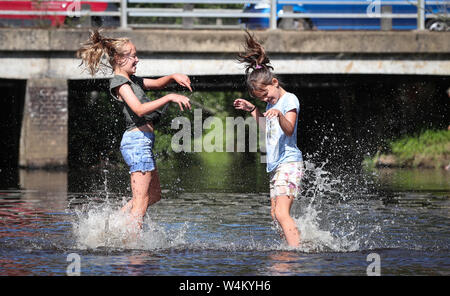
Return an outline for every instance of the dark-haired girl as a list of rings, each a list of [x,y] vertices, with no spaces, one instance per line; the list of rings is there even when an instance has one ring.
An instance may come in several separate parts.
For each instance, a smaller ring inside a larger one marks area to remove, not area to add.
[[[250,96],[267,103],[265,112],[261,113],[255,105],[244,99],[236,99],[233,104],[236,109],[248,111],[266,131],[266,153],[267,170],[270,174],[271,215],[274,221],[279,223],[289,246],[298,246],[300,242],[300,234],[295,222],[289,213],[294,200],[299,194],[301,190],[301,180],[303,173],[302,153],[297,146],[297,128],[299,109],[299,101],[295,95],[286,91],[280,84],[279,80],[275,75],[269,59],[260,43],[247,31],[244,53],[239,54],[239,61],[246,66],[246,81]]]

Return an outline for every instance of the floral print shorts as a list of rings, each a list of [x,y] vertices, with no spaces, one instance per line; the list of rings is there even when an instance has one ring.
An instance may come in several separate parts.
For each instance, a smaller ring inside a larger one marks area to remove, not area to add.
[[[276,198],[276,196],[288,196],[296,198],[298,197],[301,191],[301,180],[303,176],[304,169],[302,160],[297,162],[288,162],[278,165],[276,169],[270,174],[270,198]]]

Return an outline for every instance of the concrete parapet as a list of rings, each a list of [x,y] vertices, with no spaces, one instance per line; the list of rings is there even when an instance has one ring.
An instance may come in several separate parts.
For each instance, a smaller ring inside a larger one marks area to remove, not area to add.
[[[263,41],[267,51],[277,53],[356,53],[371,54],[394,53],[450,53],[450,32],[410,31],[302,31],[268,30],[266,31],[255,31],[256,36]],[[121,31],[121,30],[104,30],[105,35],[113,37],[129,37],[140,51],[147,52],[172,53],[176,52],[193,53],[234,53],[242,50],[244,31],[234,30],[150,30],[145,29]],[[81,43],[89,37],[89,31],[85,29],[39,29],[0,29],[0,51],[76,51]]]
[[[276,72],[280,74],[384,74],[407,75],[450,75],[450,32],[388,31],[302,31],[268,30],[254,32],[266,48]],[[244,73],[241,65],[236,60],[237,53],[243,50],[244,32],[237,30],[130,30],[126,31],[111,29],[103,31],[106,36],[117,37],[129,37],[136,45],[140,61],[137,72],[141,76],[161,76],[179,72],[189,75],[240,75]],[[48,30],[14,29],[0,29],[0,60],[3,65],[0,69],[0,78],[15,79],[63,78],[68,79],[92,79],[90,75],[79,66],[81,61],[75,57],[75,52],[83,41],[89,38],[89,29],[52,29]],[[103,75],[99,73],[95,78],[109,78],[111,73]]]

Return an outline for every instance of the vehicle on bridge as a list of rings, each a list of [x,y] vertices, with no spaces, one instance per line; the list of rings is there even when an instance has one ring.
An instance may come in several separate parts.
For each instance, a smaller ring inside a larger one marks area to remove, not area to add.
[[[277,3],[277,27],[304,30],[314,29],[323,30],[380,30],[382,26],[382,22],[379,14],[385,12],[380,8],[388,6],[387,12],[393,15],[391,27],[394,30],[413,30],[417,29],[417,10],[416,1],[400,0],[328,0],[313,0],[295,1],[279,0]],[[450,0],[425,0],[425,22],[426,28],[430,30],[441,31],[450,30]],[[264,29],[269,27],[269,18],[249,18],[240,20],[249,29]],[[270,13],[270,0],[263,0],[261,3],[245,5],[244,12],[263,13]],[[287,13],[291,13],[290,17],[282,18]],[[299,17],[291,16],[296,13]]]
[[[0,26],[5,27],[21,27],[46,26],[58,27],[66,24],[104,26],[117,26],[120,19],[111,17],[101,17],[95,16],[87,17],[77,16],[77,11],[88,10],[94,12],[113,11],[117,11],[119,7],[114,3],[82,1],[36,1],[24,0],[22,1],[0,0]],[[63,15],[66,11],[69,15]],[[51,14],[42,14],[48,12]]]

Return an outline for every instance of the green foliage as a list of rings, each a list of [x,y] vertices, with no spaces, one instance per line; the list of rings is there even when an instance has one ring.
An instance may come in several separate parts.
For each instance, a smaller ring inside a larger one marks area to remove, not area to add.
[[[378,150],[376,154],[374,157],[372,157],[369,155],[365,156],[362,162],[363,168],[367,169],[369,171],[375,168],[376,167],[376,163],[379,158],[380,154],[380,153]]]
[[[402,161],[419,161],[425,158],[436,160],[445,155],[450,153],[450,130],[427,130],[417,136],[407,136],[395,141],[390,142],[390,146],[393,154],[398,157]]]
[[[181,111],[178,105],[172,104],[167,109],[161,121],[157,124],[155,134],[156,138],[154,151],[158,156],[159,158],[176,157],[181,155],[186,156],[182,153],[174,153],[171,147],[171,140],[173,135],[179,131],[178,129],[172,129],[171,124],[172,120],[177,117],[186,117],[191,123],[191,136],[192,140],[194,136],[194,109],[202,109],[202,122],[209,116],[214,116],[221,119],[225,128],[225,118],[228,116],[234,116],[236,113],[232,104],[235,99],[243,96],[243,92],[229,91],[231,92],[213,91],[209,92],[203,91],[191,92],[176,92],[189,97],[191,101],[192,110],[187,110]],[[146,95],[152,99],[159,99],[170,92],[165,91],[150,91]],[[203,130],[204,135],[209,132],[209,130]],[[194,145],[193,140],[191,145]]]
[[[449,164],[450,154],[450,130],[426,130],[417,135],[407,136],[389,142],[389,154],[381,154],[378,152],[376,156],[372,158],[366,158],[364,161],[365,166],[370,168],[380,163],[383,165],[409,167],[436,167],[434,168],[444,167]]]

